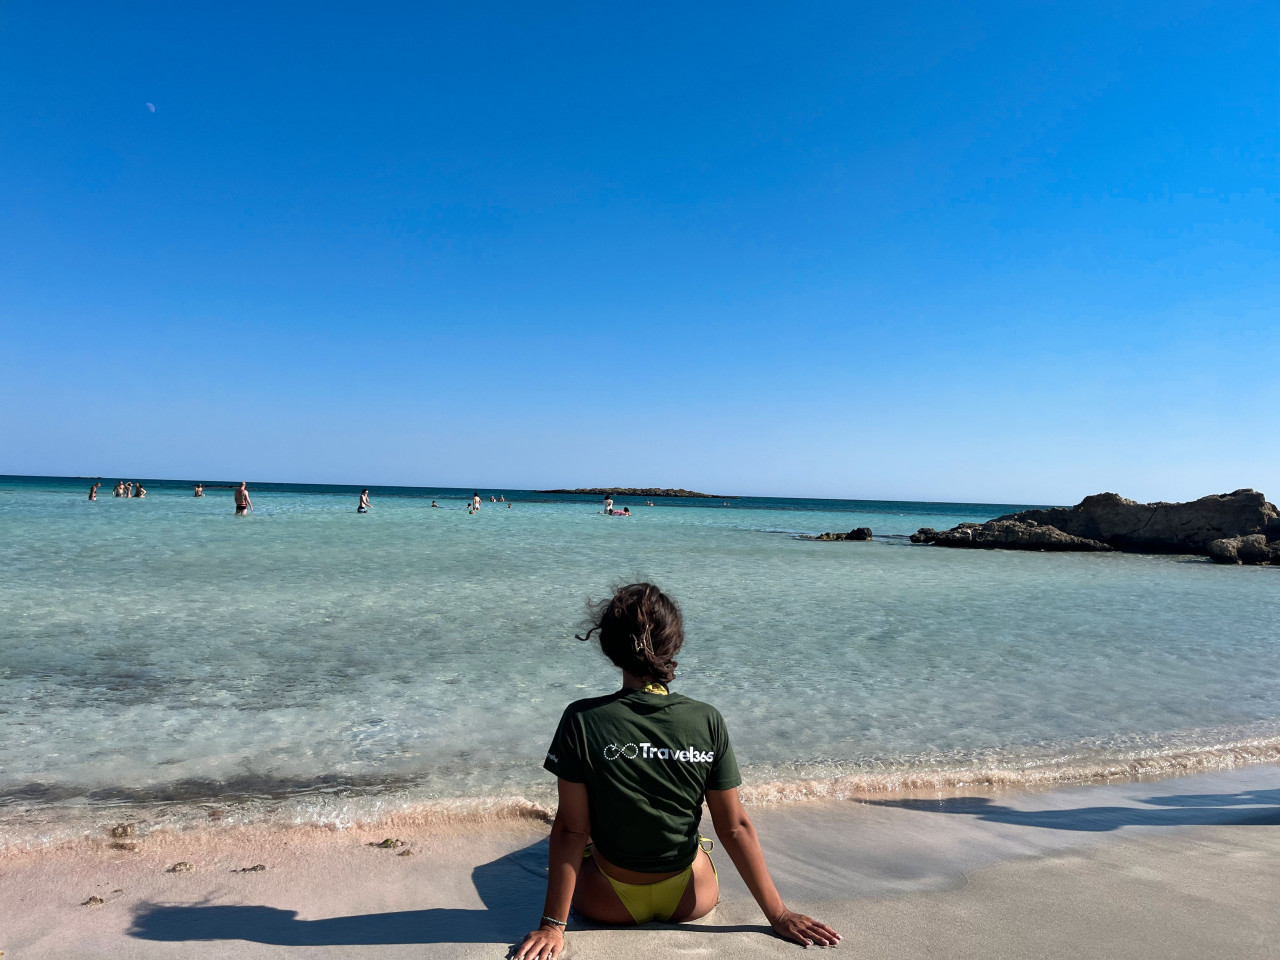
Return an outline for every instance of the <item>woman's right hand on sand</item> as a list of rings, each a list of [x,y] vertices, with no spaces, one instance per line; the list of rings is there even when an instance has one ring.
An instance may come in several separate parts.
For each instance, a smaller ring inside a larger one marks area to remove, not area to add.
[[[564,946],[564,932],[559,929],[550,929],[544,926],[529,933],[520,946],[512,956],[514,960],[555,960],[562,955]]]
[[[782,938],[794,941],[806,947],[813,945],[828,946],[836,946],[841,938],[832,928],[810,917],[785,909],[782,915],[771,921],[772,929]]]

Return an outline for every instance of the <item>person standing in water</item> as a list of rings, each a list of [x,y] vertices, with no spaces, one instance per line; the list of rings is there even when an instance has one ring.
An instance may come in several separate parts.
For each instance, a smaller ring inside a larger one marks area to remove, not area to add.
[[[123,496],[124,488],[124,482],[119,480],[113,489],[113,497],[119,498]]]
[[[234,492],[235,510],[235,515],[241,516],[253,510],[252,502],[247,490],[247,483],[242,481],[239,486]]]
[[[88,501],[96,501],[97,497],[97,492],[102,482],[94,482],[91,487],[88,494]]]
[[[613,499],[611,494],[606,494],[604,501],[604,510],[607,515],[612,515],[613,511]]]
[[[474,492],[472,500],[472,511],[478,511],[481,507],[481,498],[478,492]]]
[[[138,482],[135,489],[133,496],[136,498],[145,498],[146,492],[141,483],[142,482]]]
[[[557,960],[562,955],[570,905],[592,923],[623,926],[691,921],[707,915],[719,902],[719,880],[709,854],[712,844],[698,833],[705,802],[723,847],[777,936],[807,946],[835,946],[842,939],[832,927],[789,909],[774,886],[754,826],[737,793],[741,778],[723,716],[714,707],[670,690],[684,638],[681,612],[674,601],[651,583],[639,583],[618,587],[613,596],[593,607],[589,628],[579,641],[597,635],[602,652],[622,671],[620,691],[571,703],[564,711],[542,766],[558,779],[558,806],[550,836],[548,881],[541,920],[515,951],[513,960]]]
[[[357,513],[364,514],[369,511],[369,492],[368,488],[364,488],[361,492],[357,509]]]
[[[202,483],[195,483],[193,497],[200,498],[204,496]]]
[[[133,482],[126,482],[124,485],[124,492],[123,494],[124,498],[131,498],[133,493]]]

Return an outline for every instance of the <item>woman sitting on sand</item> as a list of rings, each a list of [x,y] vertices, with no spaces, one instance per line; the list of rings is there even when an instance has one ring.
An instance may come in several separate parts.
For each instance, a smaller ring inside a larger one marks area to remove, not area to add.
[[[722,844],[778,936],[804,944],[835,945],[841,938],[831,927],[787,909],[773,885],[755,830],[737,795],[741,781],[723,718],[714,707],[669,691],[683,639],[682,616],[675,602],[649,583],[624,586],[594,610],[592,624],[581,641],[598,632],[602,651],[622,672],[622,689],[606,696],[573,702],[564,712],[543,766],[558,778],[559,805],[550,836],[548,888],[540,925],[523,940],[515,960],[556,960],[564,950],[564,931],[571,904],[585,918],[599,923],[623,925],[694,920],[707,914],[719,902],[718,875],[698,830],[704,799]]]

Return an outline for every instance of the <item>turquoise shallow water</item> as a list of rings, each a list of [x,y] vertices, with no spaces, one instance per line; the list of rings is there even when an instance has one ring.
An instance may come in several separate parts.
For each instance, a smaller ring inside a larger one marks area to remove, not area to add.
[[[595,498],[555,498],[502,490],[515,504],[490,504],[468,517],[459,491],[374,491],[372,513],[359,517],[350,488],[254,487],[255,514],[233,518],[229,489],[194,500],[188,487],[149,483],[146,501],[114,500],[108,480],[96,504],[85,501],[87,482],[0,478],[0,810],[287,796],[438,798],[548,794],[539,761],[566,702],[616,688],[616,672],[594,649],[573,639],[587,599],[622,581],[650,578],[674,594],[686,610],[687,638],[677,688],[721,707],[749,782],[784,782],[940,768],[998,768],[1015,776],[1056,764],[1181,753],[1280,735],[1280,569],[1220,567],[1190,558],[957,551],[906,544],[915,528],[991,518],[1014,506],[746,500],[644,507],[634,498],[630,521],[601,516]],[[867,525],[876,531],[874,543],[816,543],[795,536]]]

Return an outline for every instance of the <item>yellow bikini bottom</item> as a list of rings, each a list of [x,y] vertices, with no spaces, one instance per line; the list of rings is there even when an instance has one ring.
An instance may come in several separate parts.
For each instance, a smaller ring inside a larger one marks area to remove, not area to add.
[[[667,922],[677,909],[693,875],[693,864],[675,875],[649,884],[637,884],[620,881],[601,871],[637,925],[654,921]],[[714,847],[710,839],[699,837],[699,846],[708,853]],[[588,846],[584,852],[584,859],[592,855],[592,847]],[[719,875],[712,860],[713,874]]]

